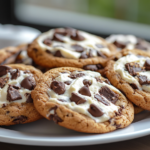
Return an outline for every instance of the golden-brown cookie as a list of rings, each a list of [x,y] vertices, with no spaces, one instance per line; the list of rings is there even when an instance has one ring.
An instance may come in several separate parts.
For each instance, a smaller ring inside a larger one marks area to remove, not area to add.
[[[146,52],[144,52],[140,50],[130,50],[124,49],[124,50],[117,54],[116,55],[118,60],[116,62],[111,60],[112,61],[109,61],[105,72],[106,76],[110,81],[113,85],[123,92],[130,101],[131,101],[136,105],[144,109],[149,110],[150,110],[150,68],[149,70],[150,64],[150,54]]]
[[[57,29],[53,29],[49,31],[42,34],[32,42],[28,49],[28,55],[39,65],[50,68],[59,67],[68,67],[87,68],[86,65],[95,65],[94,67],[94,71],[98,71],[103,69],[107,60],[108,56],[109,57],[116,52],[114,45],[110,44],[109,44],[102,38],[85,32],[74,29],[68,28],[67,29],[63,28],[59,28]]]
[[[45,73],[41,78],[36,87],[31,94],[34,101],[34,104],[36,108],[42,116],[49,120],[52,119],[61,126],[74,130],[81,132],[92,133],[104,133],[128,126],[133,120],[134,116],[134,109],[132,103],[128,101],[120,91],[111,85],[110,85],[108,80],[103,78],[98,72],[87,71],[77,68],[67,67],[59,68],[53,69]]]
[[[7,125],[22,124],[32,122],[42,118],[41,116],[36,110],[33,104],[33,100],[31,97],[31,91],[33,90],[42,74],[40,71],[31,66],[22,65],[18,64],[14,64],[10,65],[1,65],[0,68],[0,125],[4,125],[9,126]]]

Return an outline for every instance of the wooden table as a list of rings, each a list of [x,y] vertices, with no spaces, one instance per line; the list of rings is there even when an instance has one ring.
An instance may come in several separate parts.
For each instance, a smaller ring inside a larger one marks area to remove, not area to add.
[[[144,137],[131,140],[120,142],[112,143],[108,144],[94,145],[87,146],[67,147],[47,147],[33,146],[19,145],[3,143],[0,143],[0,150],[42,150],[60,150],[150,150],[150,135]]]

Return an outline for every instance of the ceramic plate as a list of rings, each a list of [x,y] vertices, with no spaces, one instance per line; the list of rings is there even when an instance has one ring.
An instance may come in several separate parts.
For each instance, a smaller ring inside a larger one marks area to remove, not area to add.
[[[0,141],[3,142],[19,144],[33,145],[50,146],[71,146],[88,145],[99,144],[115,142],[127,140],[136,138],[144,136],[150,134],[150,112],[146,111],[145,111],[138,114],[136,115],[133,123],[129,126],[127,128],[121,129],[116,130],[116,131],[104,134],[91,134],[79,133],[59,126],[51,121],[44,119],[32,123],[21,125],[17,125],[6,127],[1,127],[0,130]]]

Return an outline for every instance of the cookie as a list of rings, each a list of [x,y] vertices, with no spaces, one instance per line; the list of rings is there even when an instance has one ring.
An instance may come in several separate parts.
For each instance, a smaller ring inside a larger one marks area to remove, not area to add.
[[[131,101],[136,105],[144,109],[149,110],[150,110],[150,54],[146,52],[144,52],[140,50],[126,50],[126,49],[115,55],[119,58],[118,59],[116,62],[111,60],[111,61],[108,62],[105,73],[107,78],[109,79],[111,83],[125,94],[127,98]]]
[[[11,65],[0,65],[0,124],[1,126],[5,126],[17,124],[23,124],[35,121],[43,117],[36,111],[36,110],[33,104],[33,100],[31,97],[31,92],[35,87],[39,79],[42,74],[40,71],[31,66],[22,65],[18,64],[13,64]]]
[[[27,51],[28,44],[23,44],[21,45],[20,45],[16,47],[7,47],[0,50],[0,54],[1,58],[0,63],[1,65],[12,64],[20,64],[31,65],[35,67],[36,68],[37,68],[43,72],[45,72],[49,69],[40,66],[38,65],[28,56]]]
[[[102,38],[85,32],[70,28],[56,28],[58,29],[53,29],[49,31],[42,34],[32,42],[28,49],[28,54],[37,64],[41,66],[50,68],[59,67],[68,67],[87,68],[86,65],[95,65],[94,70],[100,70],[104,67],[108,57],[109,57],[117,51],[114,46],[115,45],[109,44],[103,39]]]
[[[143,39],[137,37],[133,35],[120,35],[122,34],[115,35],[113,34],[106,38],[106,40],[108,43],[112,43],[116,46],[117,50],[120,50],[125,48],[128,49],[139,49],[145,51],[150,52],[150,43],[146,41]]]
[[[90,133],[104,133],[108,132],[113,131],[119,128],[123,128],[129,125],[133,121],[134,115],[134,109],[132,103],[128,101],[120,91],[111,85],[110,85],[108,80],[103,78],[98,72],[86,71],[78,68],[68,67],[60,68],[53,69],[47,72],[42,76],[35,89],[31,93],[36,108],[42,116],[49,120],[53,119],[52,120],[59,125],[76,131]]]
[[[134,114],[137,114],[143,111],[145,110],[143,109],[142,108],[135,105],[133,105],[134,107]]]

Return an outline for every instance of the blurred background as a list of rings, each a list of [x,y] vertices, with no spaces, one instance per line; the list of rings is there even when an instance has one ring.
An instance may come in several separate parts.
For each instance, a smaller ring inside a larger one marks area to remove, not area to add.
[[[0,24],[6,24],[23,25],[33,27],[43,32],[55,27],[72,27],[83,30],[105,37],[112,33],[116,34],[120,33],[127,34],[133,34],[140,37],[150,40],[150,0],[0,0]]]

